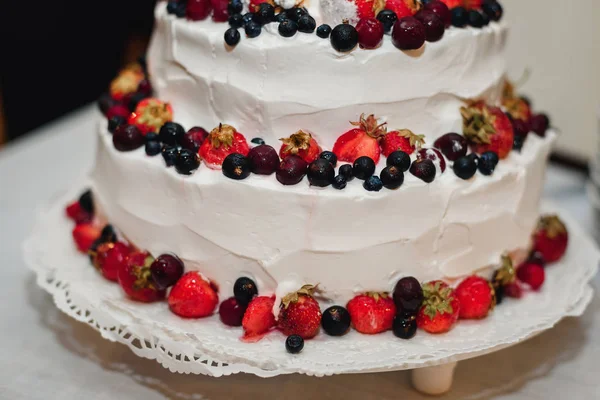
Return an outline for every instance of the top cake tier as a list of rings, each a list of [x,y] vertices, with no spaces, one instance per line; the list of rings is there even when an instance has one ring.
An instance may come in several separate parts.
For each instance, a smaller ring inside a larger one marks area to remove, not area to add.
[[[187,126],[199,125],[209,130],[221,123],[232,125],[249,138],[259,136],[272,143],[299,130],[309,131],[324,148],[331,148],[337,138],[349,128],[349,120],[357,120],[362,113],[373,114],[392,129],[408,129],[425,136],[428,144],[448,131],[461,131],[462,121],[459,109],[465,99],[482,98],[491,104],[498,104],[507,67],[504,55],[507,29],[503,22],[493,22],[482,28],[463,28],[449,27],[440,41],[426,43],[418,50],[402,51],[393,45],[390,35],[385,35],[380,46],[369,50],[358,47],[348,52],[337,52],[329,41],[314,34],[297,32],[293,37],[282,37],[278,32],[278,22],[262,26],[262,33],[256,38],[243,38],[234,48],[225,44],[224,34],[230,25],[210,20],[192,21],[168,14],[164,3],[158,3],[156,10],[156,26],[148,56],[149,71],[158,97],[173,104],[176,119]],[[324,17],[318,1],[307,8],[320,24]]]

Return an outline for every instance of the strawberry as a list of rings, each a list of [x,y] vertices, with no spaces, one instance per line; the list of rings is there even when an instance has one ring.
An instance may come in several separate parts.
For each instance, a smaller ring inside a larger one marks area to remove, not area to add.
[[[449,9],[455,8],[458,7],[462,7],[464,4],[464,0],[440,0],[445,4],[446,4]]]
[[[99,244],[95,250],[89,250],[93,265],[98,269],[107,280],[118,282],[118,271],[123,268],[127,260],[130,250],[129,246],[121,242],[114,243],[106,242],[106,243]]]
[[[224,160],[229,154],[238,153],[246,156],[250,150],[246,138],[233,127],[225,124],[219,124],[219,126],[212,130],[199,148],[199,154],[209,168],[216,169],[220,169]]]
[[[83,253],[87,253],[90,248],[95,241],[101,236],[101,229],[94,225],[90,223],[85,223],[76,225],[72,232],[72,236],[79,251]]]
[[[568,243],[568,232],[563,222],[555,215],[546,215],[541,217],[533,236],[533,250],[540,253],[545,261],[549,263],[556,262],[562,258],[566,251]]]
[[[380,157],[380,149],[378,141],[386,134],[385,123],[379,124],[373,113],[365,118],[364,113],[358,122],[351,122],[351,124],[358,127],[348,131],[339,137],[334,145],[333,150],[339,161],[344,161],[352,163],[358,158],[362,156],[368,156],[377,164]]]
[[[514,119],[519,119],[525,122],[529,121],[532,115],[531,107],[527,101],[522,98],[518,97],[515,92],[513,84],[507,80],[504,85],[501,102],[507,113]]]
[[[66,211],[67,216],[78,224],[82,224],[91,222],[93,218],[91,214],[83,209],[80,204],[79,201],[75,201],[67,206],[65,211]]]
[[[359,19],[375,18],[379,12],[385,8],[386,4],[385,0],[353,0],[357,8],[357,15]]]
[[[168,303],[171,311],[177,315],[186,318],[202,318],[212,315],[218,303],[218,296],[213,285],[202,277],[198,271],[192,271],[184,274],[172,288],[168,298]]]
[[[380,141],[381,150],[384,156],[387,157],[394,151],[402,151],[410,155],[418,148],[420,148],[424,143],[424,135],[417,135],[407,129],[403,129],[399,130],[391,131],[384,135]]]
[[[134,112],[130,116],[127,124],[134,125],[145,135],[150,132],[158,132],[165,123],[173,120],[173,111],[171,105],[154,98],[147,98],[139,102]]]
[[[463,319],[478,319],[485,318],[490,310],[494,308],[494,290],[488,281],[478,276],[470,276],[461,282],[455,290],[455,294],[460,304],[459,318]]]
[[[480,102],[476,102],[467,107],[461,107],[461,112],[463,119],[463,131],[464,135],[471,144],[471,146],[475,152],[481,154],[487,151],[492,151],[498,154],[500,159],[506,158],[512,149],[514,138],[514,134],[511,122],[504,112],[500,108],[486,105]]]
[[[543,267],[537,264],[526,262],[520,266],[517,270],[517,276],[520,281],[526,284],[534,290],[539,290],[543,284],[545,280],[545,271]]]
[[[274,327],[276,326],[276,321],[273,313],[273,309],[275,301],[275,297],[259,296],[253,299],[248,305],[242,321],[242,326],[244,330],[244,339],[251,341],[257,341],[265,334]]]
[[[157,289],[151,279],[151,275],[150,266],[155,259],[146,252],[138,251],[130,254],[126,261],[120,265],[117,274],[119,284],[127,295],[133,300],[141,302],[152,302],[163,299],[166,291]]]
[[[392,298],[385,293],[368,292],[356,296],[348,302],[346,307],[349,313],[353,327],[359,332],[365,334],[377,334],[391,329],[393,324],[394,317],[396,313],[396,307]]]
[[[443,333],[449,331],[457,321],[460,313],[460,303],[453,289],[441,281],[432,281],[423,285],[424,301],[422,306],[417,315],[417,326],[422,329],[430,333]]]
[[[290,293],[283,297],[278,320],[278,326],[286,336],[294,335],[298,335],[305,339],[313,338],[319,331],[322,314],[318,302],[313,298],[313,294],[315,287],[311,285],[305,285],[296,292]]]
[[[289,137],[280,139],[283,143],[279,152],[280,158],[283,159],[290,155],[297,155],[303,159],[309,164],[317,159],[322,150],[311,134],[300,130]]]
[[[387,0],[384,8],[394,11],[399,19],[405,17],[414,15],[419,11],[421,7],[421,3],[416,0]]]
[[[133,94],[137,91],[140,84],[144,78],[144,72],[139,64],[131,64],[119,72],[118,76],[114,78],[110,85],[109,91],[113,99],[120,101]]]

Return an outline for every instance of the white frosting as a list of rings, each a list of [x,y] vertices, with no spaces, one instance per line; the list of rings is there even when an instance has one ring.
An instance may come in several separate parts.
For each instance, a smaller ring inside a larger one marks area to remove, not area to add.
[[[336,139],[350,128],[348,120],[357,120],[361,113],[373,113],[392,128],[408,128],[419,134],[425,134],[430,142],[446,132],[461,130],[461,118],[457,110],[462,104],[461,99],[482,96],[491,101],[497,100],[506,67],[504,51],[507,30],[504,24],[493,23],[482,29],[449,28],[440,42],[426,44],[419,51],[403,52],[394,47],[389,36],[385,37],[382,45],[376,50],[357,49],[345,54],[336,52],[329,41],[312,34],[297,33],[293,38],[283,38],[277,32],[277,24],[268,24],[259,37],[252,39],[243,38],[234,49],[227,48],[222,37],[229,25],[208,20],[193,22],[167,15],[163,4],[158,4],[156,12],[156,25],[148,59],[152,81],[159,97],[173,104],[176,119],[186,126],[199,125],[209,130],[221,123],[232,124],[249,139],[258,136],[273,144],[280,138],[302,129],[315,132],[315,137],[324,148],[331,148]],[[318,13],[311,11],[311,15],[320,20]]]
[[[547,157],[554,134],[544,139],[530,134],[521,153],[513,152],[501,162],[491,178],[479,174],[465,182],[448,171],[429,185],[406,173],[403,187],[394,191],[367,192],[356,178],[345,190],[310,187],[306,179],[296,186],[283,186],[272,176],[252,175],[244,181],[234,181],[203,165],[191,176],[180,175],[172,168],[166,168],[161,156],[147,157],[142,149],[127,153],[115,151],[103,121],[100,132],[96,166],[92,174],[92,185],[98,209],[136,245],[153,253],[173,252],[185,260],[187,269],[197,269],[220,286],[223,299],[232,292],[232,285],[239,276],[249,276],[257,282],[261,294],[275,294],[279,298],[305,283],[318,284],[326,297],[342,305],[356,293],[367,290],[390,291],[399,277],[411,275],[421,280],[462,277],[498,261],[504,251],[525,247],[536,222]]]

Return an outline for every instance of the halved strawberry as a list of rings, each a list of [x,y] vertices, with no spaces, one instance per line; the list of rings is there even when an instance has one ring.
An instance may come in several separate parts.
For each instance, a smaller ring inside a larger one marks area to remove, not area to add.
[[[339,161],[344,161],[352,163],[358,158],[364,156],[368,156],[377,164],[380,158],[380,151],[379,141],[386,133],[385,123],[379,124],[373,113],[367,117],[363,114],[358,122],[351,122],[351,124],[358,127],[350,130],[340,136],[334,144],[333,151],[337,156]]]
[[[128,122],[130,125],[134,125],[145,135],[150,132],[158,132],[165,123],[173,120],[173,110],[170,104],[155,98],[148,98],[141,101],[137,106],[134,112],[130,116]]]
[[[297,155],[310,164],[317,159],[322,150],[321,148],[311,134],[300,130],[289,137],[280,139],[283,143],[279,152],[280,158],[283,159],[290,155]]]
[[[200,147],[198,152],[201,157],[209,168],[214,169],[220,169],[224,160],[229,154],[238,153],[246,156],[250,151],[246,138],[232,126],[224,124],[218,124],[220,125],[211,131]]]
[[[458,299],[455,295],[454,290],[442,281],[432,281],[422,286],[424,297],[423,307],[419,310],[417,317],[417,323],[418,327],[430,333],[443,333],[449,331],[457,321],[460,313],[460,303]]]
[[[276,326],[276,321],[273,312],[273,308],[275,301],[275,297],[260,296],[254,298],[248,305],[242,321],[242,325],[244,330],[244,340],[249,341],[256,341],[269,331]]]
[[[79,251],[86,254],[94,242],[101,236],[101,229],[98,227],[90,223],[85,223],[76,225],[72,232],[72,236]]]
[[[110,85],[109,91],[113,99],[120,101],[124,99],[127,96],[131,95],[137,91],[140,84],[145,77],[143,70],[139,64],[134,63],[121,70],[116,78],[114,78]]]
[[[391,131],[384,135],[380,141],[380,145],[383,155],[387,158],[393,151],[402,151],[410,155],[418,148],[420,148],[424,143],[424,135],[418,135],[407,129],[401,129],[399,130]]]
[[[500,108],[486,105],[481,102],[476,102],[467,107],[461,107],[461,114],[463,118],[463,134],[470,143],[473,150],[478,153],[481,154],[487,151],[492,151],[497,153],[500,159],[505,159],[513,148],[514,134],[512,125],[508,117]]]
[[[375,18],[379,12],[385,8],[386,4],[385,0],[347,0],[354,2],[357,8],[357,15],[359,19]]]
[[[408,16],[412,16],[416,14],[420,10],[421,6],[420,2],[416,0],[387,0],[384,8],[394,11],[399,19]]]
[[[366,334],[377,334],[391,329],[396,311],[396,307],[392,298],[385,293],[367,292],[369,293],[361,294],[356,296],[348,302],[346,307],[350,315],[351,319],[352,325],[358,332]]]
[[[317,335],[320,327],[322,314],[318,303],[313,297],[313,293],[316,288],[312,285],[305,285],[297,291],[289,294],[283,297],[280,311],[278,319],[278,326],[286,336],[294,335],[298,335],[305,339],[310,339]]]
[[[83,209],[80,204],[78,200],[66,206],[66,212],[67,216],[78,224],[89,223],[94,217],[88,212]]]
[[[110,241],[105,243],[101,243],[95,250],[90,249],[89,253],[92,259],[93,264],[102,274],[108,280],[116,282],[118,281],[118,273],[119,269],[124,268],[124,265],[127,261],[128,256],[131,251],[128,245],[122,242],[111,243]]]

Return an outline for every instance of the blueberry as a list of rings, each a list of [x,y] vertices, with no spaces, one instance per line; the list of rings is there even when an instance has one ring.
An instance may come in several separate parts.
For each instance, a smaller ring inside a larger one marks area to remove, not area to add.
[[[175,168],[178,173],[185,175],[190,175],[193,171],[199,167],[200,161],[197,152],[192,151],[188,149],[181,149],[178,154],[175,161]]]
[[[404,174],[399,167],[391,166],[387,166],[381,171],[380,175],[380,179],[384,187],[388,189],[397,189],[403,184],[404,180]]]
[[[344,176],[340,175],[336,175],[338,176],[335,176],[332,186],[336,189],[340,190],[344,189],[347,185],[347,180]]]
[[[417,325],[415,317],[408,317],[400,315],[396,315],[394,319],[392,328],[395,336],[402,339],[410,339],[414,337],[416,333],[417,329]]]
[[[300,32],[307,33],[311,33],[315,31],[316,25],[314,18],[307,14],[306,14],[302,16],[301,16],[298,21],[298,29]]]
[[[409,155],[403,151],[398,150],[393,152],[387,157],[386,164],[388,166],[394,166],[398,168],[403,172],[407,172],[411,164],[411,160]]]
[[[258,22],[263,25],[267,24],[273,21],[275,17],[274,8],[271,4],[264,2],[266,3],[261,3],[259,6],[258,12],[256,14]]]
[[[332,30],[330,26],[326,24],[323,24],[319,26],[316,31],[317,36],[324,39],[328,38],[330,35]]]
[[[222,166],[222,171],[225,176],[229,178],[237,180],[241,180],[246,178],[250,175],[251,169],[250,163],[247,157],[241,154],[237,153],[232,153],[227,156],[224,160]]]
[[[395,23],[398,18],[395,12],[391,10],[385,9],[384,9],[377,14],[377,19],[383,24],[385,33],[390,33],[394,23]]]
[[[224,39],[227,45],[231,46],[235,46],[239,43],[241,36],[239,32],[236,28],[230,27],[232,28],[227,29],[224,34]]]
[[[477,164],[479,163],[479,158],[477,154],[475,153],[471,153],[466,156],[466,157],[472,160]]]
[[[345,178],[348,182],[354,179],[354,173],[352,165],[348,164],[343,164],[339,169],[339,175],[340,175]]]
[[[483,21],[483,26],[485,26],[489,25],[490,21],[490,17],[486,14],[487,13],[481,12],[481,14]]]
[[[468,11],[463,7],[456,7],[452,9],[451,10],[451,22],[453,26],[458,27],[465,27],[468,23],[469,19],[468,15]]]
[[[291,37],[295,35],[297,33],[298,29],[298,24],[295,22],[291,20],[285,20],[279,24],[278,29],[279,34],[283,37]]]
[[[352,25],[343,23],[338,25],[333,29],[331,33],[330,38],[331,43],[335,50],[339,52],[348,52],[354,49],[358,42],[358,33]]]
[[[334,168],[336,167],[337,163],[337,157],[334,152],[328,151],[323,151],[319,156],[319,158],[324,159],[330,162]]]
[[[513,150],[519,151],[520,152],[522,148],[526,138],[527,137],[515,135],[514,137],[513,144]]]
[[[160,142],[156,141],[147,141],[145,145],[145,151],[148,156],[154,156],[160,153],[162,149]]]
[[[285,12],[280,12],[280,13],[276,15],[275,14],[274,21],[280,23],[288,19],[288,18]]]
[[[252,143],[259,145],[261,145],[265,144],[265,141],[263,139],[259,137],[256,137],[252,139],[251,142]]]
[[[296,22],[298,22],[301,17],[306,14],[307,14],[307,12],[304,8],[294,7],[295,8],[288,9],[286,12],[287,18],[292,20]]]
[[[114,106],[119,104],[119,102],[113,99],[110,93],[104,93],[99,97],[98,101],[98,105],[100,109],[103,114],[106,114],[109,109]]]
[[[307,173],[307,177],[310,183],[310,185],[320,187],[325,187],[329,185],[333,182],[335,175],[335,171],[333,166],[327,159],[319,158],[310,164]]]
[[[81,208],[88,213],[93,215],[94,213],[94,205],[93,198],[91,190],[86,190],[85,192],[81,194],[78,201]]]
[[[301,352],[304,346],[304,341],[302,337],[298,335],[292,335],[287,337],[285,344],[287,351],[292,354],[296,354]]]
[[[493,1],[486,1],[482,6],[482,11],[488,16],[490,20],[494,21],[498,21],[502,18],[503,14],[503,9],[501,5],[496,1],[495,0]]]
[[[496,305],[500,305],[502,302],[505,296],[505,290],[503,285],[495,285],[494,288],[495,298],[494,296]]]
[[[145,137],[146,142],[153,141],[159,141],[159,137],[157,133],[155,132],[150,132],[146,134]]]
[[[256,22],[252,21],[251,21],[246,24],[245,29],[246,36],[249,38],[253,38],[258,37],[261,33],[262,28],[260,24]]]
[[[325,310],[322,315],[321,325],[326,334],[333,336],[341,336],[348,332],[351,322],[350,314],[344,307],[338,306],[332,306]]]
[[[159,139],[162,143],[173,146],[177,144],[185,134],[185,130],[180,124],[173,122],[167,122],[159,129]]]
[[[246,25],[251,22],[253,21],[256,22],[255,17],[256,16],[252,13],[248,12],[249,13],[244,14],[242,18],[244,23],[244,25]]]
[[[363,187],[368,191],[377,191],[377,192],[381,190],[383,186],[383,184],[380,178],[376,176],[371,176],[363,183]]]
[[[468,13],[468,24],[473,27],[476,28],[481,28],[484,26],[485,22],[483,15],[478,11],[476,10],[470,10]]]
[[[108,122],[108,130],[111,134],[115,134],[114,133],[119,126],[123,125],[127,122],[125,118],[120,116],[113,116]]]
[[[240,277],[235,281],[233,289],[234,295],[238,303],[244,305],[248,305],[253,298],[258,295],[258,290],[256,284],[252,279],[245,277]]]
[[[244,24],[243,16],[241,14],[237,13],[230,16],[228,22],[231,28],[241,28]]]
[[[113,243],[117,242],[117,236],[113,226],[109,224],[105,225],[101,232],[100,239],[103,243],[110,242],[108,243]]]
[[[499,158],[496,152],[491,151],[487,151],[481,155],[479,160],[478,167],[479,171],[484,175],[492,175],[499,161]]]
[[[355,160],[353,167],[354,176],[359,179],[365,180],[372,176],[375,172],[376,167],[374,161],[370,157],[366,156],[362,156]]]
[[[477,170],[477,162],[471,157],[467,156],[463,156],[454,161],[453,168],[455,175],[464,180],[467,180],[474,176]]]
[[[230,0],[227,8],[228,10],[229,15],[232,15],[241,13],[243,9],[243,4],[241,0]]]
[[[163,145],[162,150],[161,150],[163,158],[165,161],[167,167],[169,167],[174,165],[179,151],[177,147],[168,145]]]
[[[168,14],[175,14],[176,11],[178,6],[179,6],[179,1],[177,0],[172,0],[168,1],[166,9]]]

